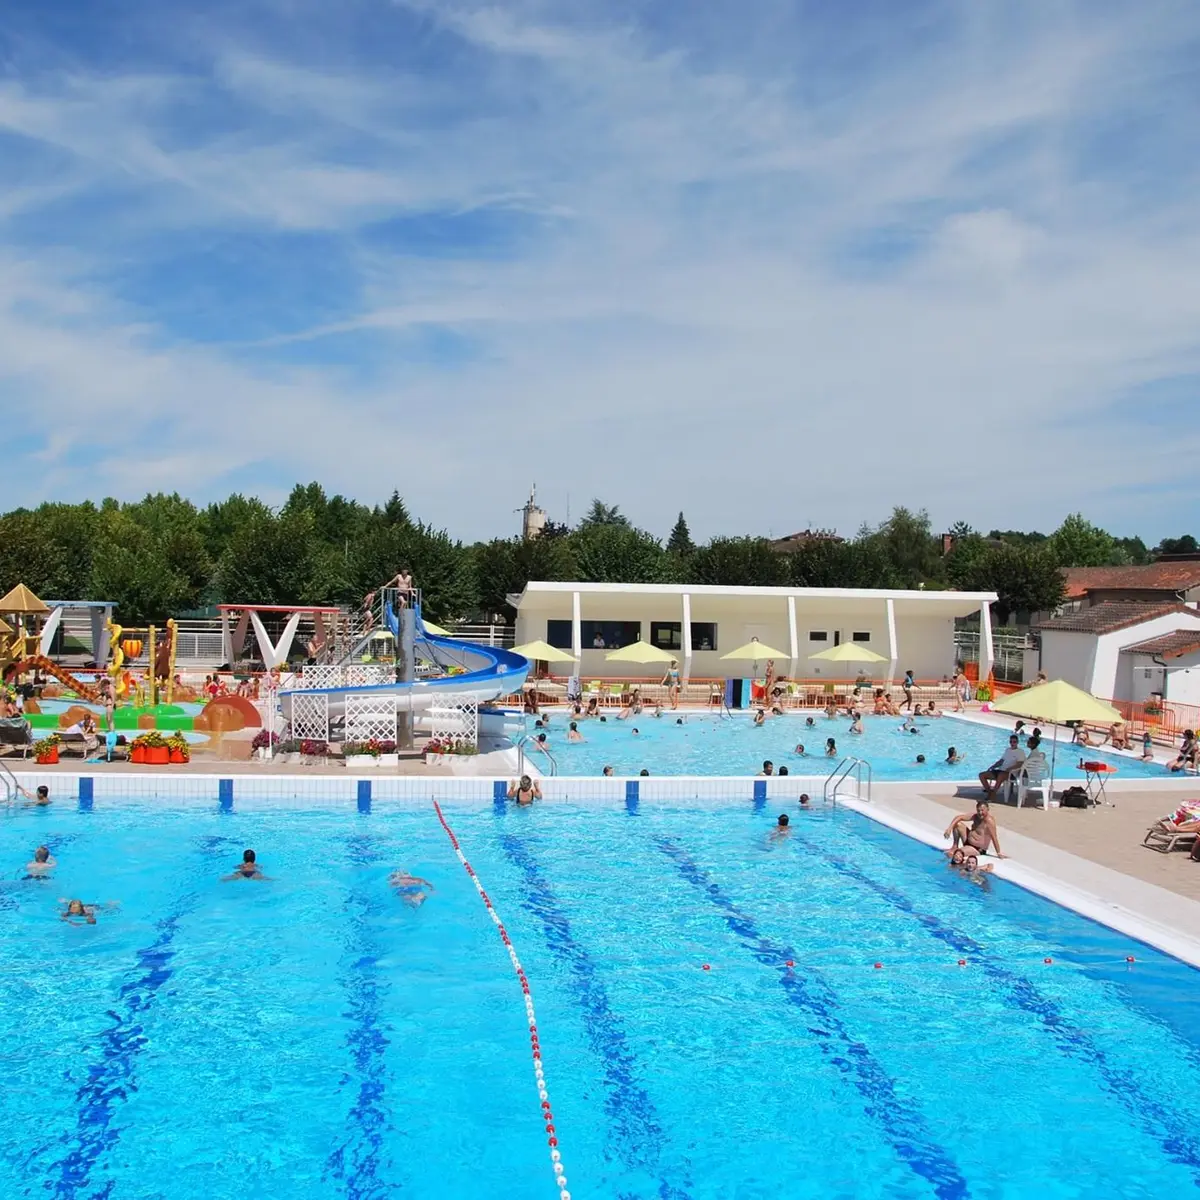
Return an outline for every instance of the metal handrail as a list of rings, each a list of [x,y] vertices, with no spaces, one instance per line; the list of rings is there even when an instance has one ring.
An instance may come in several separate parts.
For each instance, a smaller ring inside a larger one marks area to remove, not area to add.
[[[3,774],[6,797],[6,804],[10,805],[14,803],[21,787],[15,775],[4,761],[0,758],[0,770]]]
[[[866,799],[870,802],[872,787],[872,769],[868,761],[852,756],[841,760],[826,779],[823,788],[823,797],[826,802],[836,803],[838,785],[845,781],[852,773],[856,776],[856,794],[858,799],[863,799],[863,774],[865,769],[866,779]]]
[[[526,733],[521,736],[516,743],[516,747],[518,755],[518,772],[524,773],[525,763],[525,755],[524,748],[526,743],[534,738],[534,734]],[[549,762],[551,768],[548,774],[552,777],[556,776],[558,772],[557,760],[548,748],[541,752]]]

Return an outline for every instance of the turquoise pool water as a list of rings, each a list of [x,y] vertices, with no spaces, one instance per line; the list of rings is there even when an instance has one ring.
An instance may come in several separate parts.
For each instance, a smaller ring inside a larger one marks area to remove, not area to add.
[[[653,775],[755,775],[767,758],[773,761],[776,769],[785,764],[792,774],[825,774],[845,755],[869,760],[876,780],[969,780],[998,759],[1007,745],[1008,731],[949,717],[924,720],[917,734],[901,732],[902,718],[866,716],[863,735],[849,735],[850,719],[841,716],[832,721],[817,713],[808,729],[805,717],[788,714],[755,727],[749,714],[738,714],[730,718],[666,713],[657,719],[648,710],[636,719],[618,720],[614,712],[603,722],[593,718],[578,723],[584,743],[568,742],[568,720],[555,713],[548,729],[548,741],[561,775],[598,775],[610,764],[616,775],[636,775],[645,767]],[[1161,777],[1166,773],[1163,765],[1142,763],[1136,758],[1089,749],[1081,757],[1109,761],[1118,767],[1119,777]],[[1058,747],[1056,779],[1082,780],[1080,749],[1064,742]],[[956,766],[946,765],[947,749],[953,745],[965,760]],[[826,738],[834,738],[838,752],[831,758],[825,755]],[[1049,759],[1052,747],[1048,735],[1043,746]],[[796,754],[797,744],[804,744],[805,756]],[[916,761],[918,754],[926,757],[924,765]]]
[[[658,805],[445,806],[446,816],[517,947],[534,996],[553,1115],[571,1196],[606,1200],[810,1197],[1072,1200],[1181,1197],[1200,1186],[1200,991],[1194,970],[1000,881],[971,882],[951,872],[937,853],[847,811],[795,812],[793,835],[770,841],[775,812],[746,802],[692,807]],[[430,807],[217,812],[215,800],[202,811],[139,805],[22,810],[0,824],[0,1056],[0,1196],[200,1200],[266,1195],[304,1199],[462,1196],[482,1200],[558,1196],[534,1083],[523,997],[497,933]],[[121,903],[91,927],[71,927],[57,918],[59,895]],[[421,909],[406,908],[386,885],[396,866],[424,875],[436,889]],[[256,847],[270,883],[219,882],[247,844]],[[21,866],[40,842],[59,860],[53,882],[23,881]]]

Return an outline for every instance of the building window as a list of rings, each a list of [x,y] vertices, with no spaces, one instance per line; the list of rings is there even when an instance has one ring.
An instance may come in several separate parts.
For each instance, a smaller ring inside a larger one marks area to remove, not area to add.
[[[568,651],[572,650],[571,636],[572,632],[572,620],[551,619],[547,621],[547,629],[546,640],[548,644],[556,648]]]
[[[718,649],[717,632],[717,624],[710,622],[692,622],[691,627],[691,650],[714,651]]]
[[[615,621],[581,621],[582,649],[613,649],[632,644],[641,638],[641,622]]]
[[[678,622],[650,622],[650,644],[661,649],[671,651],[679,651],[682,647],[682,624]]]
[[[824,642],[828,641],[828,631],[818,630],[809,631],[808,638],[810,642]]]
[[[856,643],[870,643],[872,634],[868,631],[857,631],[852,633],[852,641]]]

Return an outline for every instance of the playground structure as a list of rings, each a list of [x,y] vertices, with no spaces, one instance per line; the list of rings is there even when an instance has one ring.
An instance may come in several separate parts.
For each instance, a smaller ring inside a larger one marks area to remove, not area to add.
[[[145,693],[139,700],[152,708],[162,701],[169,705],[174,702],[175,661],[177,648],[177,629],[175,619],[169,618],[165,624],[165,636],[160,640],[158,626],[152,625],[142,628],[124,627],[113,622],[111,616],[106,623],[109,642],[110,660],[107,671],[112,681],[115,697],[129,700],[139,687],[132,673],[125,664],[140,659],[144,649],[146,653]]]

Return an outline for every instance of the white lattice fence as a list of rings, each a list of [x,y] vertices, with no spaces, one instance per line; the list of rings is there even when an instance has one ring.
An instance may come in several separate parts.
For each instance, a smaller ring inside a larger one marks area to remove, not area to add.
[[[388,683],[394,681],[394,673],[391,668],[373,664],[347,664],[344,669],[344,686],[350,687],[359,686],[371,686]]]
[[[323,694],[294,693],[291,698],[290,721],[290,733],[293,738],[302,740],[307,739],[327,742],[329,738],[329,722],[328,697]]]
[[[320,664],[305,665],[302,670],[303,687],[308,688],[330,688],[343,686],[343,669],[340,665]]]
[[[395,741],[397,737],[397,698],[394,694],[381,694],[348,695],[345,700],[345,724],[343,736],[346,742],[368,741],[373,738],[382,741]]]
[[[478,742],[478,704],[474,697],[463,697],[452,695],[438,696],[436,703],[429,710],[432,737],[436,739],[449,739],[477,746]]]

